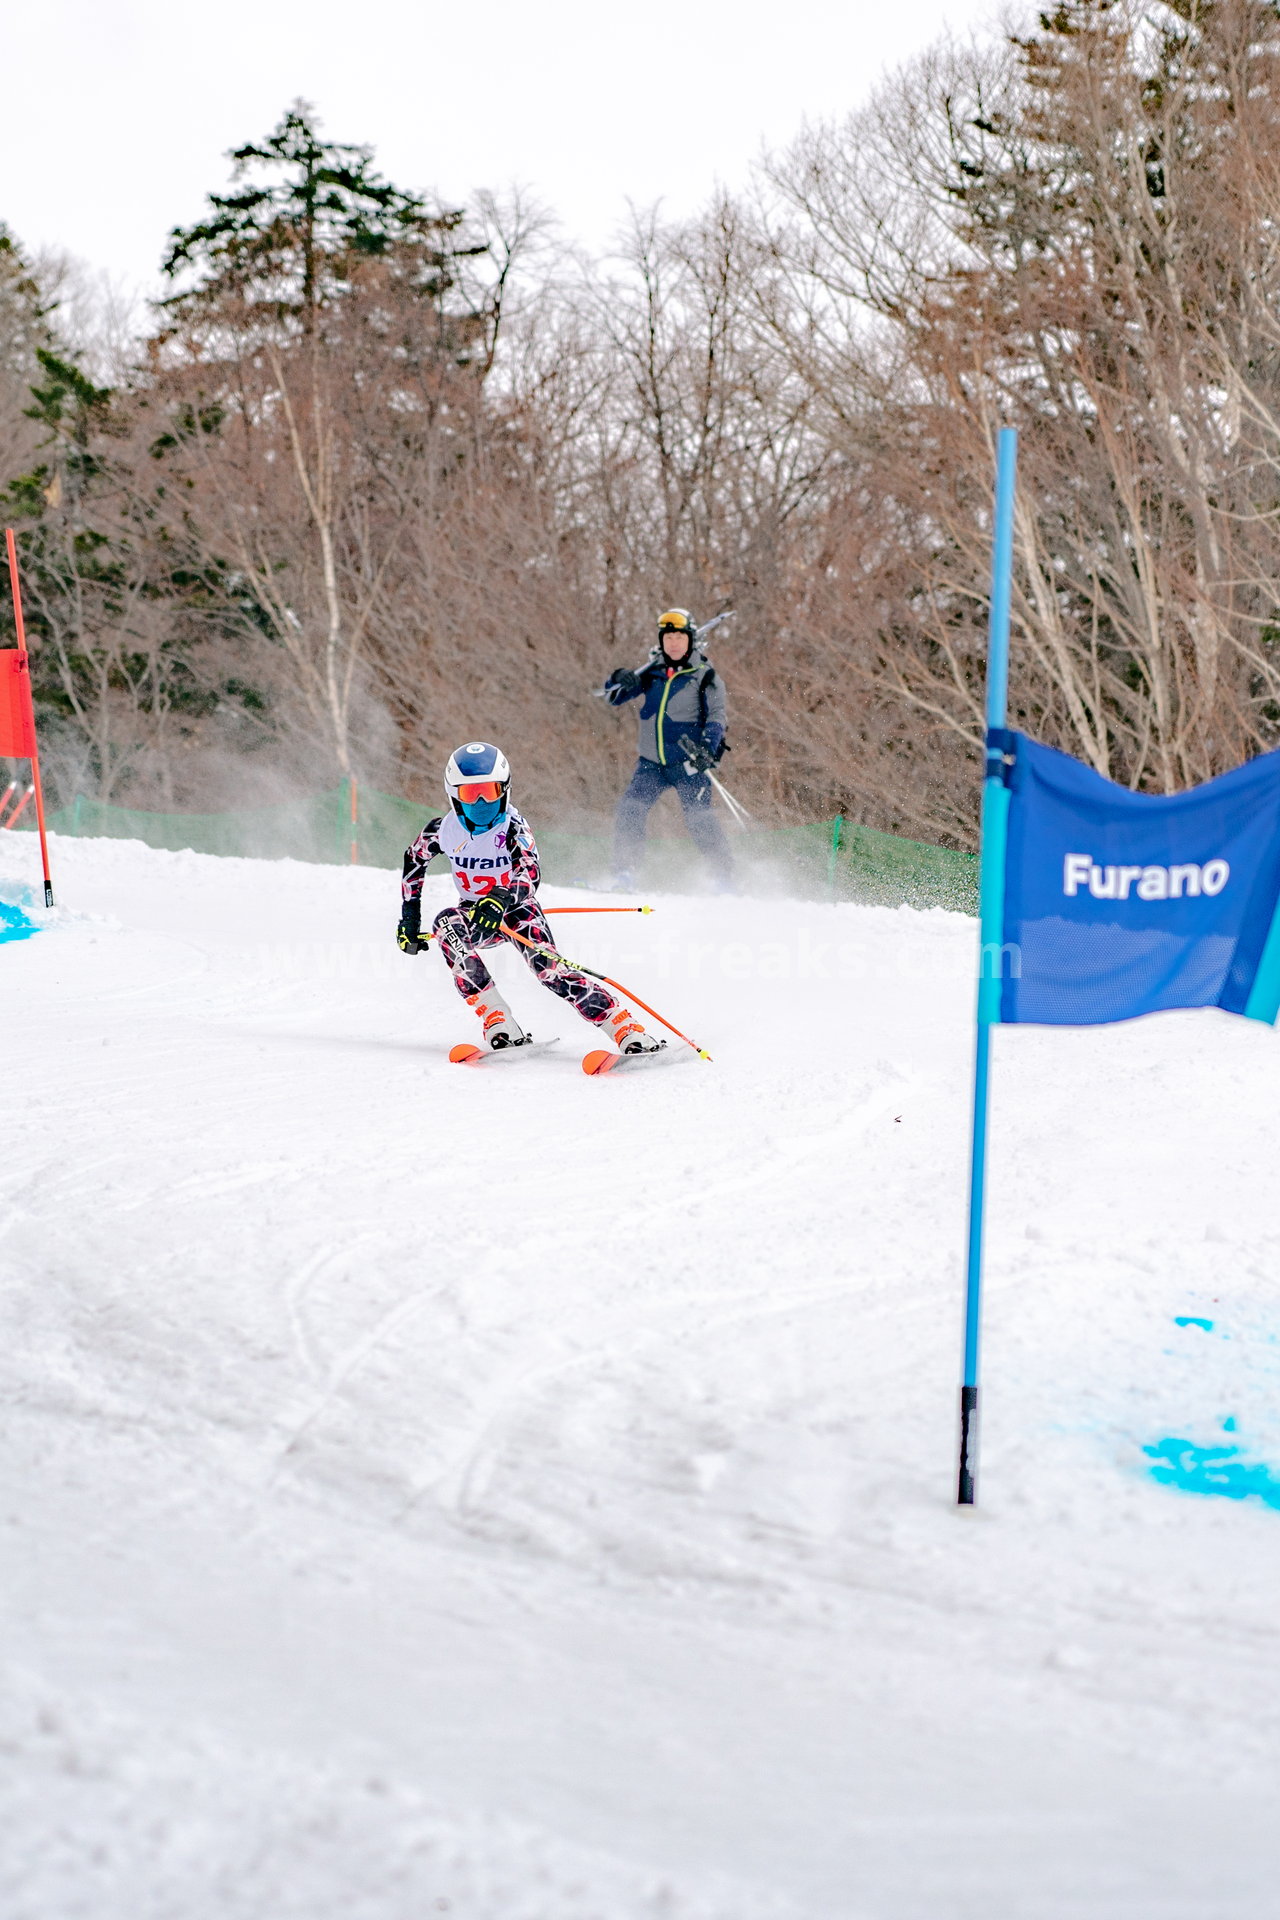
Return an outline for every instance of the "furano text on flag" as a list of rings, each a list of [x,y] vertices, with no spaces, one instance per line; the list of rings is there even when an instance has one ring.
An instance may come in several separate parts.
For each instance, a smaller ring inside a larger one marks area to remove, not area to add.
[[[1167,1009],[1211,1006],[1273,1022],[1280,1003],[1280,753],[1266,754],[1193,790],[1173,795],[1142,794],[1119,786],[1075,760],[1016,733],[1001,731],[999,746],[1010,792],[1001,958],[1000,1019],[1004,1022],[1094,1025]]]

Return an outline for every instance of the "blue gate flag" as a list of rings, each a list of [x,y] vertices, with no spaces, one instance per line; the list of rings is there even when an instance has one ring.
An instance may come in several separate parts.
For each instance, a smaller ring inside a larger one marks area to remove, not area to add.
[[[989,736],[988,755],[1001,761],[1011,791],[1004,884],[1003,953],[984,956],[984,966],[1001,965],[1000,1020],[1011,1023],[1090,1026],[1175,1008],[1211,1006],[1274,1023],[1280,1002],[1280,751],[1273,751],[1196,788],[1170,796],[1142,794],[1120,787],[1078,761],[1017,733],[999,728]]]

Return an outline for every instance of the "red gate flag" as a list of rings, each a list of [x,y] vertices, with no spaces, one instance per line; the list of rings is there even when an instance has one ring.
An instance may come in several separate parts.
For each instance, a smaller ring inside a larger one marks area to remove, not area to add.
[[[36,753],[34,720],[27,653],[14,648],[0,649],[0,756],[29,759]]]

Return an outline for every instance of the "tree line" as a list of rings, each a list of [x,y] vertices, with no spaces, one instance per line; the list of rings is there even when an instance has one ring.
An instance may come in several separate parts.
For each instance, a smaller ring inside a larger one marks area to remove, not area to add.
[[[972,846],[980,759],[994,439],[1003,423],[1021,429],[1010,718],[1133,789],[1172,792],[1280,743],[1280,72],[1280,10],[1259,0],[1070,0],[1005,38],[964,47],[945,42],[901,71],[845,122],[811,126],[740,195],[720,194],[691,221],[638,212],[615,258],[587,261],[560,243],[547,217],[515,195],[453,208],[384,180],[370,148],[331,142],[303,102],[232,157],[232,178],[195,225],[174,232],[163,264],[167,290],[109,372],[71,337],[56,274],[0,232],[0,487],[19,537],[50,787],[161,809],[251,803],[349,774],[426,800],[458,738],[500,739],[540,817],[574,825],[606,810],[630,759],[631,735],[591,693],[611,666],[642,660],[660,605],[736,613],[715,653],[732,688],[730,784],[764,818],[848,817],[932,841]]]

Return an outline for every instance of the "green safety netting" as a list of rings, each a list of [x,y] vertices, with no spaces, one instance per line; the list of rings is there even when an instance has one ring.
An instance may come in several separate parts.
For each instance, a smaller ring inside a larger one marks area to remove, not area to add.
[[[210,814],[144,812],[79,798],[70,806],[49,812],[51,830],[73,836],[139,840],[152,847],[226,855],[336,863],[356,859],[365,866],[396,867],[427,816],[424,807],[359,785],[354,823],[350,788],[343,787],[283,805]],[[881,832],[839,817],[824,822],[730,834],[746,891],[800,894],[810,897],[977,912],[977,857]],[[609,836],[538,830],[545,880],[559,885],[602,885],[611,870]],[[644,886],[661,891],[705,891],[706,869],[688,840],[650,837],[643,876]]]

